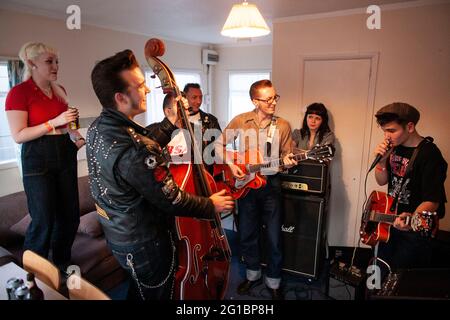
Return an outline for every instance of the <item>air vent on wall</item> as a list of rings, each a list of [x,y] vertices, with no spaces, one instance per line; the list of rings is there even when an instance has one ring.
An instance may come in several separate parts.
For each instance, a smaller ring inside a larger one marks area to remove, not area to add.
[[[219,60],[219,56],[217,52],[212,50],[207,49],[203,49],[202,52],[202,64],[209,65],[215,65],[217,64]]]

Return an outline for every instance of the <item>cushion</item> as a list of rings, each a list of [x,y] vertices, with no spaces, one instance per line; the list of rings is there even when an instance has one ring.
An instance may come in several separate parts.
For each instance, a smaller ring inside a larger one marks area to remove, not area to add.
[[[28,214],[18,222],[15,224],[11,226],[10,230],[19,234],[23,236],[25,236],[27,228],[31,222],[31,216]]]
[[[97,214],[98,215],[96,211],[93,211],[80,217],[80,223],[78,228],[78,232],[81,233],[88,235],[93,238],[97,238],[103,234],[103,230],[102,227],[97,218]]]
[[[79,204],[80,210],[80,216],[82,216],[95,210],[95,204],[90,192],[90,190],[88,176],[78,177]]]
[[[0,246],[4,247],[8,247],[13,246],[20,245],[24,242],[24,237],[16,232],[8,228],[4,228],[0,226]]]
[[[72,248],[72,263],[80,267],[82,274],[86,274],[93,268],[103,261],[104,259],[112,254],[106,243],[106,241],[104,237],[92,238],[84,234],[79,234],[75,239]]]

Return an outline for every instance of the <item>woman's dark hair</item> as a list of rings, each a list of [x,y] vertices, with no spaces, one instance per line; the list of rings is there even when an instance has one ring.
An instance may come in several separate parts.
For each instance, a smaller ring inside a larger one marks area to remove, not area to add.
[[[124,93],[127,89],[129,85],[120,75],[121,71],[126,70],[130,70],[139,67],[138,63],[134,54],[131,50],[125,50],[116,54],[97,63],[94,68],[91,74],[91,79],[94,91],[96,94],[101,104],[105,108],[111,108],[116,109],[116,105],[114,97],[115,93]]]
[[[319,138],[319,143],[321,143],[325,134],[326,133],[331,131],[328,124],[328,115],[326,107],[321,103],[313,103],[307,107],[307,108],[300,131],[302,139],[306,137],[310,137],[310,132],[309,128],[307,124],[307,118],[309,114],[314,114],[319,116],[322,118],[322,122],[318,130]]]

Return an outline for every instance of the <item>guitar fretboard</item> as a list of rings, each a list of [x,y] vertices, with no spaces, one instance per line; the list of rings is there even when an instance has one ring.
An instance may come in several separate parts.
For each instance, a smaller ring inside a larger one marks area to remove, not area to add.
[[[371,212],[370,215],[370,221],[378,222],[393,223],[398,216],[394,214],[387,214],[375,212]]]
[[[264,163],[258,164],[249,165],[248,168],[249,173],[253,173],[261,171],[261,169],[266,168],[279,167],[283,165],[284,165],[283,159],[282,158],[278,158]],[[297,154],[292,158],[297,161],[302,161],[307,159],[307,152],[303,152],[301,153]]]

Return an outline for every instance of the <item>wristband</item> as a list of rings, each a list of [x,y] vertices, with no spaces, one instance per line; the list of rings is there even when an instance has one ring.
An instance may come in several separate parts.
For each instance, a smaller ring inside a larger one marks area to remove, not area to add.
[[[47,130],[47,132],[51,132],[55,130],[54,126],[48,121],[44,123],[45,126]]]

